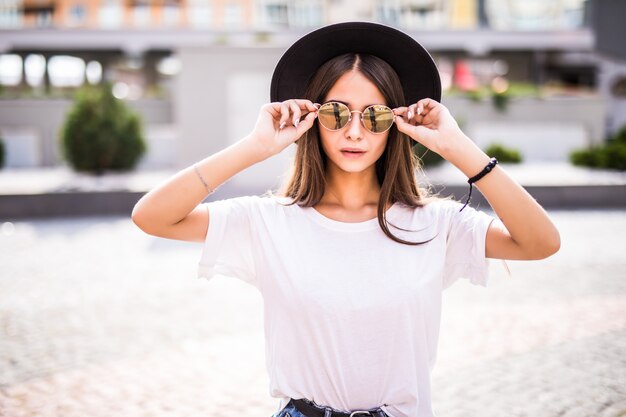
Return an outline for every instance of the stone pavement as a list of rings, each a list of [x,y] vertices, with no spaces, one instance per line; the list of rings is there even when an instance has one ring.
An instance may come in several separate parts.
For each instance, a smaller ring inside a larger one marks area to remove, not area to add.
[[[270,417],[279,402],[269,397],[264,359],[262,300],[254,288],[236,280],[219,277],[209,281],[195,279],[201,245],[146,236],[126,217],[93,217],[80,219],[34,220],[0,224],[0,417],[71,417],[75,416],[158,417]],[[445,294],[438,360],[433,374],[434,406],[439,417],[626,417],[626,259],[623,255],[623,237],[626,233],[626,211],[586,211],[552,211],[562,237],[562,251],[547,260],[534,262],[508,262],[510,277],[500,261],[492,261],[490,286],[485,288],[458,281]]]

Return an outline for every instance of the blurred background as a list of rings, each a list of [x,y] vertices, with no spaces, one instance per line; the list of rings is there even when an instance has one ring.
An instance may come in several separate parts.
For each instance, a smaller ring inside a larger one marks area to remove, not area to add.
[[[557,255],[540,262],[509,262],[510,276],[499,262],[493,262],[490,287],[476,288],[462,281],[445,292],[439,359],[434,374],[434,404],[439,416],[626,417],[626,264],[623,253],[626,217],[626,1],[613,0],[0,0],[0,416],[271,416],[279,402],[269,397],[264,361],[262,297],[250,287],[226,277],[208,282],[194,280],[202,246],[145,236],[130,220],[131,208],[144,193],[179,170],[235,142],[252,130],[262,104],[268,102],[271,74],[282,53],[300,36],[326,24],[352,20],[374,21],[400,28],[426,47],[438,65],[444,89],[442,100],[465,132],[546,207],[562,232],[562,249]],[[279,185],[295,151],[293,146],[233,177],[206,201],[247,194],[258,194]],[[421,179],[443,193],[461,198],[467,194],[466,178],[452,166],[416,146],[425,166]],[[474,206],[489,212],[489,205],[476,193],[471,197]]]
[[[253,128],[260,106],[269,100],[269,84],[273,68],[285,49],[303,34],[325,24],[349,20],[369,20],[395,26],[410,34],[430,51],[439,68],[444,88],[443,100],[469,136],[484,148],[494,145],[525,162],[569,162],[574,151],[605,143],[626,125],[626,71],[624,33],[619,16],[624,16],[624,2],[604,0],[405,0],[401,1],[193,0],[177,1],[73,0],[2,0],[0,11],[0,134],[4,143],[4,165],[7,169],[76,166],[81,164],[66,157],[61,133],[79,88],[104,85],[141,118],[143,149],[129,167],[145,171],[180,169],[240,139]],[[290,157],[289,151],[238,175],[228,186],[255,190],[276,184]],[[609,163],[579,156],[573,162],[603,166]],[[90,157],[83,152],[77,159]]]

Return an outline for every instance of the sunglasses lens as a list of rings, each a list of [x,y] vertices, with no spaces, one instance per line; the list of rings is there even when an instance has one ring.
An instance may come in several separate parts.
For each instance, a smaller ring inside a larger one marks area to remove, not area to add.
[[[390,128],[393,122],[393,118],[394,116],[392,110],[385,106],[379,105],[374,105],[366,108],[363,114],[363,121],[365,128],[374,133],[380,133],[384,132]]]
[[[350,118],[350,112],[348,107],[342,103],[330,102],[321,106],[318,111],[318,120],[323,126],[331,130],[337,130],[343,128],[348,122]]]
[[[336,102],[329,102],[322,105],[318,111],[318,119],[321,124],[328,129],[333,130],[338,130],[342,128],[349,122],[351,113],[347,105]],[[383,105],[374,105],[365,109],[362,115],[363,124],[365,128],[374,133],[382,133],[388,130],[393,123],[393,111],[389,108]]]

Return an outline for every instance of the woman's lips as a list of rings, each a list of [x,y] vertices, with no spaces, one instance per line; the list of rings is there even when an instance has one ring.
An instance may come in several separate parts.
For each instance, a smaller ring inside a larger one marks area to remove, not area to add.
[[[357,158],[361,157],[365,152],[364,151],[356,150],[341,150],[341,152],[345,157],[350,158]]]

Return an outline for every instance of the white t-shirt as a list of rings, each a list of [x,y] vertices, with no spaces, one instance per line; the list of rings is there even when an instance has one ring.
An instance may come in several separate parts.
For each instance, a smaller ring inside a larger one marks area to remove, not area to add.
[[[469,207],[459,212],[461,204],[447,200],[435,201],[415,210],[397,202],[387,212],[387,220],[394,225],[418,232],[405,232],[389,226],[394,235],[409,241],[433,240],[422,245],[412,246],[398,243],[387,237],[379,226],[377,218],[357,223],[340,222],[326,217],[313,208],[304,208],[297,205],[283,206],[292,199],[273,197],[247,196],[206,203],[210,213],[210,222],[199,265],[198,276],[209,279],[218,274],[239,278],[257,287],[263,296],[266,364],[270,382],[270,396],[281,399],[277,410],[283,409],[289,398],[305,398],[341,411],[363,410],[380,407],[392,417],[434,417],[431,402],[431,372],[435,363],[440,322],[442,291],[459,278],[468,278],[472,283],[486,286],[488,277],[488,261],[485,257],[486,232],[493,217]]]

